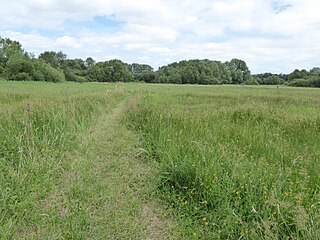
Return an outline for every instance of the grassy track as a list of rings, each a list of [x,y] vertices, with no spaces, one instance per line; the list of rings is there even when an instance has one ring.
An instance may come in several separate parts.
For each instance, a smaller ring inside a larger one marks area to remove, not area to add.
[[[81,162],[86,162],[86,168],[77,168],[75,176],[82,176],[86,181],[80,181],[74,186],[84,192],[86,208],[90,209],[90,229],[86,232],[85,239],[166,239],[169,226],[161,217],[162,211],[154,202],[150,194],[153,190],[154,184],[153,170],[150,164],[145,163],[136,157],[139,142],[136,136],[125,128],[120,122],[126,108],[134,103],[139,99],[130,97],[129,100],[122,101],[111,113],[100,118],[98,123],[93,128],[89,137],[86,135],[86,141],[82,144],[81,148],[85,150],[79,158]]]

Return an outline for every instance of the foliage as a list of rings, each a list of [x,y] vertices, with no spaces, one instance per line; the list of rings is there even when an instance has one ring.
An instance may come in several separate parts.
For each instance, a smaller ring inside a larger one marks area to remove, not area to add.
[[[295,79],[302,79],[308,74],[306,70],[301,70],[301,71],[297,69],[295,69],[290,75],[289,73],[288,80],[289,81],[291,81]]]
[[[232,59],[230,62],[226,62],[227,67],[231,74],[231,79],[232,77],[231,83],[236,84],[240,84],[246,81],[251,79],[251,75],[249,70],[246,64],[243,60],[236,59]]]
[[[263,83],[267,85],[282,85],[284,82],[285,81],[281,78],[275,75],[271,75],[273,76],[270,76],[264,79]]]
[[[142,81],[148,83],[154,83],[156,77],[154,71],[152,67],[146,64],[142,64],[135,63],[131,64],[131,71],[134,76],[134,80],[137,81]]]
[[[130,82],[134,80],[134,77],[129,64],[124,63],[120,60],[109,60],[111,61],[100,62],[89,68],[88,69],[87,79],[90,81],[105,82]]]
[[[288,86],[301,87],[315,87],[319,88],[320,86],[320,76],[316,77],[317,76],[312,76],[305,79],[295,79],[292,81],[287,83]]]
[[[6,67],[5,75],[8,79],[9,80],[31,80],[31,77],[34,71],[34,67],[32,61],[27,57],[23,55],[16,55],[7,60]]]
[[[60,52],[49,51],[45,51],[39,55],[39,59],[41,59],[54,68],[58,68],[62,66],[67,57],[67,55],[60,51]]]
[[[8,62],[10,58],[22,55],[26,54],[22,48],[22,45],[17,41],[13,41],[13,40],[6,38],[1,38],[1,35],[0,38],[0,65],[4,65]]]
[[[257,79],[253,78],[247,80],[243,83],[246,85],[259,85],[259,81]]]
[[[225,64],[218,61],[213,61],[207,59],[203,60],[197,60],[181,61],[178,63],[173,63],[166,66],[161,67],[156,73],[156,82],[160,83],[193,84],[213,84],[232,83],[232,79],[228,64]]]
[[[20,43],[9,39],[0,37],[0,75],[10,80],[27,81],[31,80],[38,81],[44,81],[59,82],[63,81],[86,82],[128,82],[137,81],[149,83],[195,84],[209,85],[226,84],[242,84],[281,85],[285,83],[291,86],[302,86],[319,87],[316,77],[320,77],[320,67],[315,67],[309,71],[296,69],[291,74],[279,74],[265,73],[252,75],[245,61],[239,59],[235,59],[222,63],[223,62],[204,59],[185,60],[178,62],[174,62],[159,68],[156,72],[150,65],[137,63],[129,64],[116,59],[102,62],[96,62],[92,57],[88,57],[84,60],[80,59],[68,59],[66,54],[62,52],[46,51],[40,54],[37,62],[32,54],[25,52]]]

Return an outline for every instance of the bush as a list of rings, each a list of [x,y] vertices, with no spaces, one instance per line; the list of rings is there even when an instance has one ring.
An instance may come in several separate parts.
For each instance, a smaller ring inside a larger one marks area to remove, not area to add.
[[[275,75],[273,75],[268,77],[264,79],[263,80],[263,84],[270,85],[279,85],[284,83],[284,80],[281,78]]]
[[[80,82],[83,83],[81,82],[85,82],[88,80],[83,76],[77,75],[80,73],[81,75],[81,72],[71,69],[68,67],[67,67],[63,69],[63,72],[65,76],[66,81]]]
[[[315,87],[320,88],[320,77],[319,76],[317,77],[311,77],[309,81],[310,81],[312,86]]]
[[[9,80],[28,81],[30,81],[32,75],[34,71],[34,66],[31,61],[27,57],[23,56],[18,56],[9,60],[6,65],[5,75]]]
[[[32,80],[37,81],[57,82],[60,82],[65,81],[65,77],[61,70],[53,68],[48,64],[43,61],[44,60],[38,59],[32,59],[31,61],[35,70],[32,75]]]
[[[294,79],[296,80],[292,80],[292,81],[287,83],[288,86],[299,87],[312,87],[311,82],[305,79]]]
[[[296,79],[290,82],[288,82],[288,86],[299,87],[313,87],[320,88],[320,77],[310,77],[307,79]]]
[[[247,80],[243,83],[246,85],[259,85],[259,82],[256,80],[258,79],[252,78]]]
[[[47,65],[45,71],[45,81],[50,82],[61,82],[65,81],[65,76],[62,71],[54,68],[46,64]]]
[[[31,81],[31,78],[29,74],[24,72],[22,72],[17,74],[11,78],[12,80],[21,81]]]
[[[40,70],[36,70],[33,75],[32,78],[34,81],[45,81],[45,77],[43,72]]]
[[[0,66],[0,76],[2,76],[4,72],[5,68],[1,65]]]

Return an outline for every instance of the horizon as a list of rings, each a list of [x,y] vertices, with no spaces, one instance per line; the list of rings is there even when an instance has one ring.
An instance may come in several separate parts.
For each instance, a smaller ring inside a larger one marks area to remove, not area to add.
[[[85,59],[90,56],[97,61],[103,61],[117,59],[130,63],[141,63],[150,65],[156,70],[160,67],[175,62],[194,59],[207,59],[225,62],[235,58],[244,60],[253,74],[263,73],[267,72],[288,74],[296,69],[309,69],[320,66],[320,47],[318,43],[320,39],[320,16],[316,13],[320,6],[320,2],[315,0],[299,1],[295,0],[267,1],[260,0],[256,1],[250,0],[237,1],[231,0],[224,1],[218,0],[197,2],[193,0],[185,1],[145,1],[127,2],[122,0],[118,1],[104,1],[94,0],[90,2],[51,0],[44,1],[36,0],[31,0],[23,3],[5,2],[0,10],[0,36],[19,41],[27,52],[33,53],[37,56],[44,51],[62,51],[70,58],[78,58]]]

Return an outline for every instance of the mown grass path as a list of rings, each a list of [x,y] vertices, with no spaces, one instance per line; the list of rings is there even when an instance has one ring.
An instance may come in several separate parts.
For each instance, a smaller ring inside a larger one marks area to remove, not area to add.
[[[69,188],[67,192],[71,193],[76,197],[79,202],[79,212],[84,211],[85,214],[77,214],[81,222],[86,214],[88,219],[84,224],[82,229],[84,234],[79,235],[75,232],[69,237],[92,239],[175,239],[170,230],[169,223],[161,218],[162,210],[150,195],[154,187],[153,175],[154,167],[137,157],[138,137],[121,124],[121,119],[127,106],[134,103],[135,98],[130,97],[122,102],[110,113],[106,114],[100,118],[98,122],[91,130],[90,134],[82,137],[84,138],[79,151],[79,156],[70,156],[74,159],[73,166],[73,172],[67,174],[65,185]],[[72,219],[76,225],[76,218]]]

